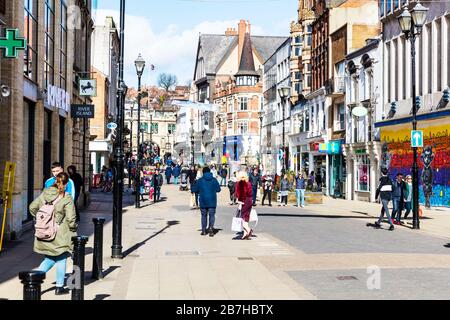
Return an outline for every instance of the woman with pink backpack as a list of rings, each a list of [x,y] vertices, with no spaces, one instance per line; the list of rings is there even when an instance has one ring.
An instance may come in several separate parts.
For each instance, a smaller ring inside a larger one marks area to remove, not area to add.
[[[58,295],[68,294],[70,290],[64,289],[64,283],[66,271],[67,259],[70,257],[73,250],[72,237],[76,236],[77,227],[75,206],[71,195],[65,192],[70,177],[65,173],[61,173],[56,177],[56,182],[52,187],[45,189],[39,197],[30,204],[30,212],[35,218],[35,233],[34,252],[44,255],[45,257],[38,270],[47,273],[52,267],[56,265],[56,287],[55,294]]]

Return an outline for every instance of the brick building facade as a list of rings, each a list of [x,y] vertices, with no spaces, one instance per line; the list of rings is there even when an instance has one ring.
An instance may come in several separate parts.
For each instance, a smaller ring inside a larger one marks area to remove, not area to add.
[[[78,82],[90,68],[90,36],[92,28],[91,11],[91,1],[69,0],[27,0],[23,1],[7,1],[4,10],[0,15],[5,24],[2,29],[9,28],[18,29],[20,35],[27,39],[28,45],[26,51],[20,51],[18,59],[1,59],[0,67],[1,83],[11,88],[11,96],[1,99],[0,114],[0,140],[2,144],[0,155],[0,167],[3,172],[6,160],[17,164],[13,201],[13,208],[8,214],[6,233],[7,238],[17,238],[25,230],[32,226],[32,221],[28,211],[28,206],[41,191],[45,180],[51,176],[50,167],[52,162],[59,161],[66,167],[70,165],[77,166],[79,173],[85,177],[86,197],[80,196],[80,205],[89,200],[89,159],[88,144],[90,135],[88,120],[84,128],[83,121],[71,119],[70,104],[84,103],[90,100],[79,97]],[[81,167],[85,164],[84,173]],[[0,183],[4,180],[1,174]]]

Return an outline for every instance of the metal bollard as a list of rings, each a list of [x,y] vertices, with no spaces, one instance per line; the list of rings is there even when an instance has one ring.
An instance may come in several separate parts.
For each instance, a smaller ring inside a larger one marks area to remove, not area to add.
[[[103,226],[106,220],[103,218],[94,218],[93,221],[95,227],[94,236],[94,247],[93,258],[92,279],[99,280],[103,278]]]
[[[88,241],[88,237],[84,236],[78,236],[76,237],[72,237],[72,241],[74,244],[74,251],[73,255],[74,267],[79,267],[79,275],[75,276],[80,278],[76,285],[72,290],[72,300],[84,300],[84,284],[85,262],[85,246]]]
[[[23,286],[23,300],[41,300],[41,286],[46,276],[45,272],[37,271],[28,271],[24,272],[19,272],[19,278]]]

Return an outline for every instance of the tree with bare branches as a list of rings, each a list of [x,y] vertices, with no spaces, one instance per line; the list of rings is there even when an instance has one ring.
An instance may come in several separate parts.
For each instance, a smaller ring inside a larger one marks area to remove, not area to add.
[[[163,73],[158,76],[158,86],[162,88],[167,92],[168,92],[174,89],[178,83],[178,81],[176,75]]]

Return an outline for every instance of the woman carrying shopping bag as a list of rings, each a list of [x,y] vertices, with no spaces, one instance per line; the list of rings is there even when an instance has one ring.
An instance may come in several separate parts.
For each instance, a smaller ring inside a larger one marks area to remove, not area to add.
[[[238,181],[236,188],[236,194],[237,202],[240,208],[244,234],[241,240],[250,240],[253,233],[253,230],[249,227],[249,223],[251,211],[253,207],[253,199],[252,186],[249,180],[247,173],[243,172],[240,172],[237,177]]]

